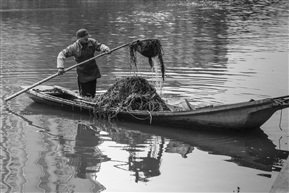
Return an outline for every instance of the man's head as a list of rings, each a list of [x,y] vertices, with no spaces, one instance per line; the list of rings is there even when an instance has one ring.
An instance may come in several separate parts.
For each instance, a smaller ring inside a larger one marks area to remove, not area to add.
[[[88,42],[88,38],[91,37],[91,36],[86,29],[79,29],[76,33],[77,40],[78,38],[80,41],[80,43],[87,43]]]

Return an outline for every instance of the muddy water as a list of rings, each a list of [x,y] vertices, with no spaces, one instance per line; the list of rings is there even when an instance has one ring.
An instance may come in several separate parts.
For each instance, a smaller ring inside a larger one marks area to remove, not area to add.
[[[113,48],[139,38],[160,38],[163,48],[166,67],[166,79],[163,84],[158,80],[156,85],[162,84],[162,89],[158,91],[163,97],[178,101],[185,98],[193,104],[219,104],[239,102],[277,96],[288,95],[288,5],[286,1],[249,2],[185,1],[80,1],[15,1],[9,0],[2,3],[1,12],[1,128],[0,133],[1,163],[1,192],[67,192],[136,191],[221,192],[268,192],[288,154],[288,110],[278,111],[258,130],[252,133],[224,134],[139,125],[125,122],[110,122],[98,120],[91,117],[49,108],[35,104],[24,94],[4,104],[3,99],[20,90],[19,86],[32,84],[56,72],[56,57],[59,51],[71,43],[76,30],[80,28],[87,28],[95,38]],[[101,92],[107,89],[117,78],[134,74],[130,68],[128,49],[122,49],[97,60],[102,72],[102,77],[98,82],[97,90]],[[71,71],[46,83],[50,85],[58,85],[77,90],[75,72]],[[151,80],[156,79],[145,59],[140,59],[139,74]],[[66,65],[74,65],[73,59],[68,59]]]

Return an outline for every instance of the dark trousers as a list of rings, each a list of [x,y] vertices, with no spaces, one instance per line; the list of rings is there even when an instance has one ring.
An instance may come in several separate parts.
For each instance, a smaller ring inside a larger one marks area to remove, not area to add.
[[[97,80],[95,78],[95,80],[83,83],[81,83],[78,79],[78,82],[79,92],[81,96],[91,97],[93,98],[95,97],[96,87]]]

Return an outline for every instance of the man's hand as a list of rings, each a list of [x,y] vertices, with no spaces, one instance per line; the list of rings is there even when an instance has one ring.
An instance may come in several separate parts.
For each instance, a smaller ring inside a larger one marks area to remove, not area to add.
[[[63,75],[65,73],[64,68],[58,68],[58,73],[59,75]]]
[[[105,51],[105,53],[110,54],[111,53],[110,49],[109,49]]]
[[[104,52],[109,54],[110,52],[110,48],[108,47],[106,47]]]
[[[110,52],[110,48],[107,46],[103,44],[101,46],[101,51],[109,54]]]

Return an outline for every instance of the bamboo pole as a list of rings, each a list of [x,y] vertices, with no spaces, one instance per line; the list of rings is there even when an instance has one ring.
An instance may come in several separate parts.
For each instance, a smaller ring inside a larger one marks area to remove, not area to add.
[[[3,100],[8,101],[12,99],[29,90],[49,80],[54,78],[60,74],[56,73],[52,75],[38,82],[37,82],[30,86],[24,89],[19,91]],[[127,46],[137,41],[141,41],[139,40],[137,40],[130,43],[127,43],[112,49],[113,50],[109,50],[111,51],[107,53],[103,53],[93,57],[87,60],[76,64],[70,67],[65,69],[64,72],[70,71],[71,70],[77,67],[90,61],[105,55],[110,54],[110,53],[119,49]]]

